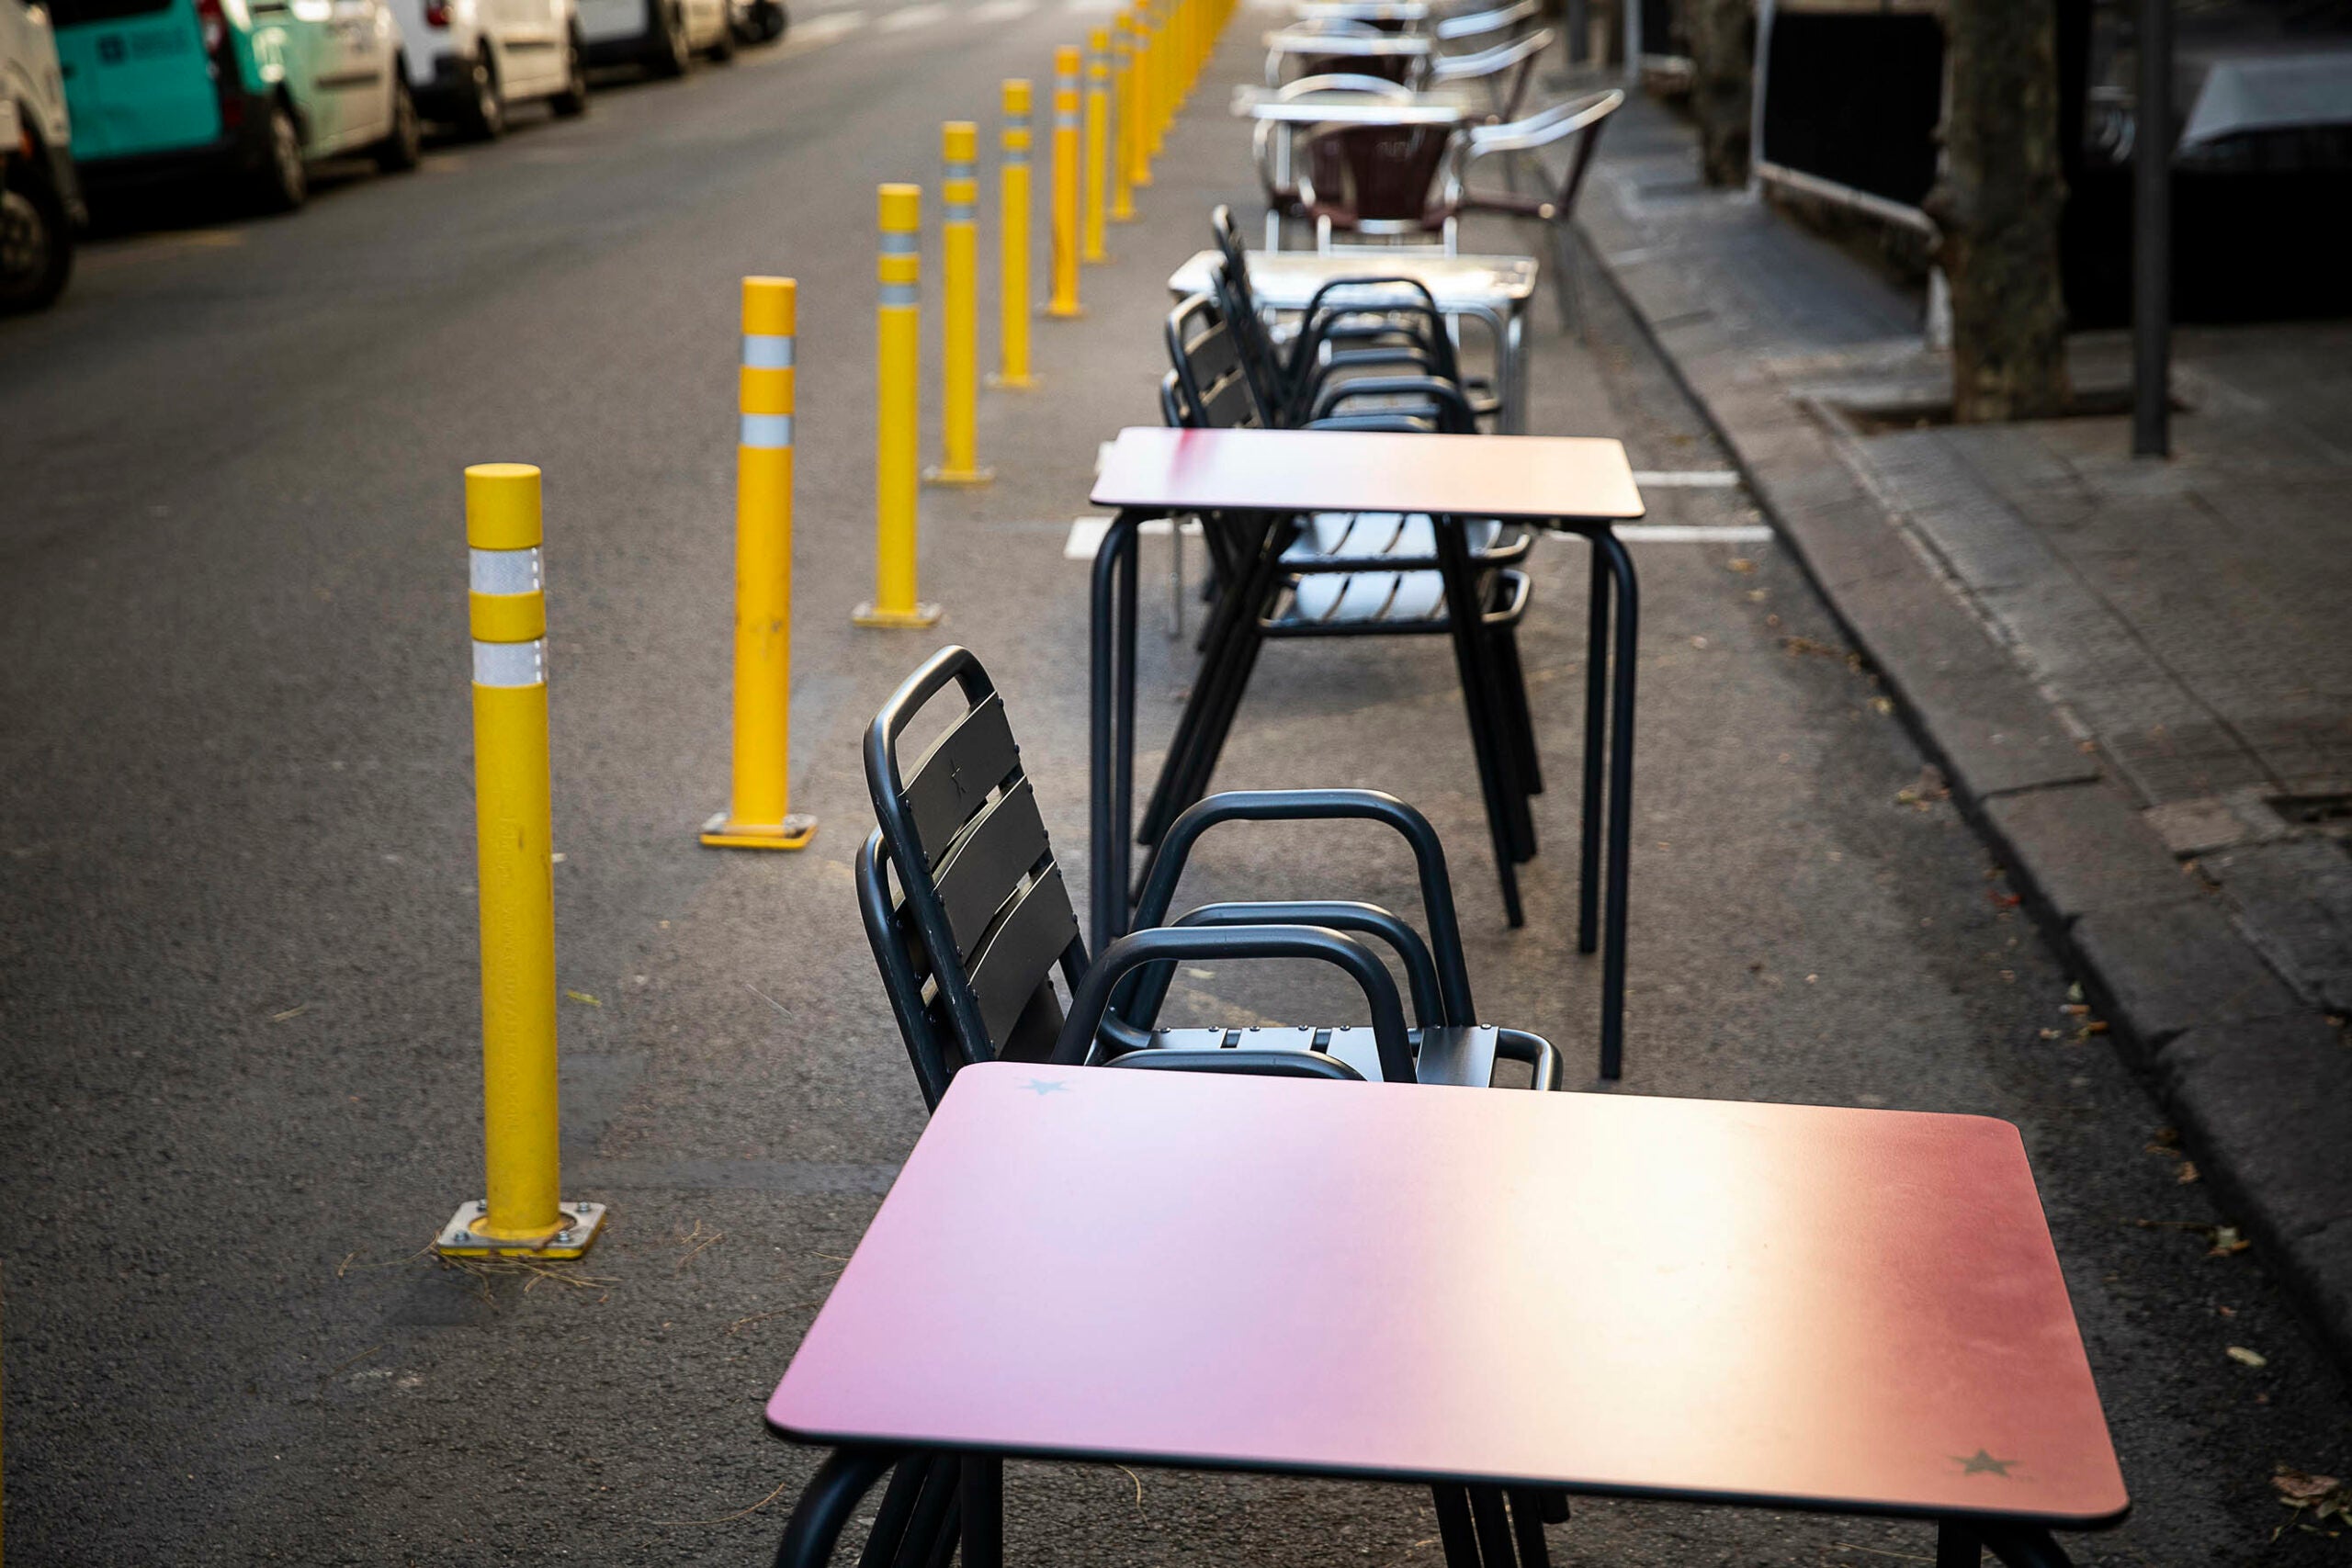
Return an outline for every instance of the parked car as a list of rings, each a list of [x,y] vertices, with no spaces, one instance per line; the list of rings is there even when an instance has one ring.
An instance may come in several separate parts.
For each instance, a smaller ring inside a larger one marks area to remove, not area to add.
[[[580,0],[580,17],[589,64],[639,62],[650,75],[673,76],[684,73],[695,51],[707,51],[714,60],[731,60],[737,40],[730,18],[730,0]]]
[[[784,0],[729,0],[730,23],[737,41],[741,44],[755,45],[775,41],[783,38],[788,27],[788,17]]]
[[[557,116],[582,114],[587,105],[586,52],[575,0],[392,0],[410,81],[415,84],[420,107],[428,118],[456,125],[474,138],[487,140],[503,133],[509,105],[544,98]]]
[[[73,120],[74,160],[92,192],[215,173],[231,177],[266,210],[292,210],[308,197],[308,162],[331,155],[365,152],[388,172],[414,168],[421,153],[419,116],[403,68],[399,32],[386,0],[52,0],[56,36]]]
[[[75,169],[71,155],[70,119],[60,64],[48,16],[40,6],[19,0],[0,0],[0,312],[41,309],[53,301],[63,289],[71,270],[74,231],[85,216]]]

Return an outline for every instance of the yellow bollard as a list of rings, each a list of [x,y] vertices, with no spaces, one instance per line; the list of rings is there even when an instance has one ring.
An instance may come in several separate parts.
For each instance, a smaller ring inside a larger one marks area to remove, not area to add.
[[[976,404],[977,391],[977,126],[970,121],[953,121],[943,126],[943,315],[942,388],[943,462],[924,472],[925,482],[945,486],[978,486],[991,482],[993,473],[977,463]]]
[[[604,1205],[560,1201],[557,1044],[550,794],[540,470],[524,464],[481,464],[465,470],[470,588],[478,872],[483,1041],[486,1199],[462,1204],[436,1238],[434,1249],[446,1256],[519,1255],[548,1259],[577,1258],[588,1249],[604,1220]]]
[[[1136,0],[1132,19],[1135,39],[1130,70],[1132,91],[1129,110],[1129,153],[1131,186],[1140,189],[1153,185],[1149,160],[1152,150],[1151,126],[1154,113],[1152,96],[1156,68],[1156,37],[1150,0]]]
[[[1031,209],[1031,85],[1027,80],[1009,79],[1001,86],[1002,119],[1000,162],[1000,370],[989,378],[990,387],[1013,389],[1031,389],[1039,383],[1031,374],[1029,348]]]
[[[1083,262],[1104,263],[1105,181],[1108,147],[1109,30],[1094,29],[1090,35],[1084,113],[1084,149],[1082,207]]]
[[[1134,84],[1133,19],[1124,9],[1115,17],[1113,35],[1112,100],[1111,106],[1112,133],[1111,152],[1112,179],[1110,221],[1123,223],[1134,220],[1132,134]]]
[[[755,276],[741,280],[742,346],[739,378],[732,771],[729,809],[706,821],[698,839],[705,846],[792,851],[806,847],[817,827],[813,817],[790,813],[788,797],[791,590],[797,283],[787,278]]]
[[[873,600],[855,608],[853,618],[858,626],[882,627],[928,627],[941,619],[940,606],[917,600],[917,549],[919,321],[919,186],[887,183],[878,187],[879,252],[878,255],[876,457],[876,590]]]
[[[1057,50],[1050,231],[1051,293],[1046,313],[1057,319],[1071,319],[1084,314],[1080,302],[1080,79],[1082,52],[1074,46]]]
[[[1166,129],[1173,114],[1176,49],[1174,6],[1164,0],[1154,6],[1153,79],[1150,102],[1152,113],[1149,130],[1149,152],[1156,158],[1162,150]]]

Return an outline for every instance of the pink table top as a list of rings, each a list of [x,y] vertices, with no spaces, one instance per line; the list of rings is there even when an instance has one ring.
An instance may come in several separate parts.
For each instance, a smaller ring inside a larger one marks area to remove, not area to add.
[[[1351,511],[1423,512],[1480,517],[1623,521],[1642,517],[1645,509],[1621,443],[1614,439],[1303,430],[1190,430],[1135,426],[1122,430],[1105,458],[1091,498],[1095,505],[1172,510],[1258,509],[1281,512]]]
[[[1396,1479],[1485,1481],[1717,1501],[2095,1525],[2118,1519],[2129,1503],[2018,1134],[2007,1122],[1965,1116],[1746,1103],[1140,1073],[991,1062],[960,1072],[766,1407],[771,1426],[795,1438]]]

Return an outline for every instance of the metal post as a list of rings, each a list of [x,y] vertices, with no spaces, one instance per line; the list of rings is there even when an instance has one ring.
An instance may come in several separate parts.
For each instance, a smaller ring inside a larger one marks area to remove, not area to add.
[[[1082,261],[1092,264],[1104,262],[1105,192],[1109,133],[1110,36],[1108,29],[1094,29],[1090,34],[1084,107],[1084,146],[1082,202]]]
[[[2132,454],[2161,457],[2169,456],[2170,243],[2172,17],[2170,0],[2141,0],[2139,10],[2139,67],[2134,156],[2133,253],[2133,338],[2134,397]]]
[[[943,462],[924,473],[926,482],[945,486],[976,486],[989,483],[993,473],[977,462],[977,125],[956,120],[943,126],[942,297],[943,300],[942,383]]]
[[[1038,384],[1031,373],[1029,348],[1031,209],[1031,83],[1012,78],[1002,83],[1000,168],[1000,370],[989,378],[989,386],[1003,389],[1029,389]]]
[[[854,612],[855,625],[883,627],[928,627],[940,620],[941,607],[917,599],[917,547],[919,321],[919,186],[887,183],[878,187],[877,209],[879,224],[876,405],[876,589],[875,598]]]
[[[1056,51],[1050,239],[1051,295],[1046,313],[1057,319],[1073,319],[1083,313],[1080,301],[1080,50],[1073,46]]]
[[[742,279],[742,348],[739,381],[732,773],[729,809],[705,822],[699,840],[708,846],[793,851],[805,847],[816,829],[813,817],[790,813],[788,800],[793,452],[797,285],[793,279],[754,276]]]
[[[1110,221],[1131,222],[1136,215],[1133,201],[1133,110],[1136,87],[1134,66],[1134,23],[1129,12],[1123,10],[1114,18],[1113,39],[1112,148],[1113,178]]]
[[[448,1256],[525,1255],[549,1259],[579,1258],[587,1250],[605,1217],[603,1205],[560,1201],[550,791],[540,469],[528,464],[472,465],[465,472],[469,579],[484,1079],[486,1198],[461,1205],[435,1239],[435,1250]]]

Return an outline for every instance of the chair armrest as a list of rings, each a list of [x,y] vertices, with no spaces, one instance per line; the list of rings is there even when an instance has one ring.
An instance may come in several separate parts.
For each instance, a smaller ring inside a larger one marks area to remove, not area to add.
[[[877,1479],[904,1457],[900,1452],[882,1449],[844,1447],[831,1451],[802,1492],[790,1516],[775,1559],[778,1568],[827,1568],[841,1534],[858,1504]]]
[[[1148,1048],[1128,1051],[1104,1064],[1113,1067],[1317,1078],[1363,1082],[1362,1075],[1340,1059],[1319,1052],[1278,1050]]]
[[[1193,845],[1212,827],[1233,821],[1367,820],[1385,824],[1405,839],[1415,858],[1430,945],[1437,969],[1445,1017],[1467,1021],[1476,1016],[1442,844],[1427,818],[1401,799],[1382,792],[1363,789],[1327,788],[1272,791],[1228,791],[1208,795],[1183,811],[1167,829],[1152,859],[1133,921],[1136,930],[1163,924]]]
[[[1323,928],[1284,925],[1212,930],[1163,927],[1136,931],[1112,942],[1091,964],[1073,991],[1067,1018],[1051,1059],[1056,1065],[1079,1066],[1091,1057],[1114,993],[1129,975],[1151,964],[1178,959],[1298,958],[1330,963],[1353,977],[1366,998],[1384,1077],[1395,1082],[1412,1081],[1412,1054],[1402,1005],[1392,977],[1370,949],[1351,936]]]
[[[1172,923],[1175,929],[1227,928],[1269,925],[1304,925],[1379,937],[1396,951],[1406,972],[1417,1023],[1426,1028],[1448,1021],[1434,961],[1423,938],[1399,917],[1378,906],[1354,901],[1270,901],[1262,902],[1223,902],[1202,906],[1186,912]],[[1149,1030],[1159,1012],[1173,976],[1173,964],[1154,964],[1137,979],[1120,1010],[1125,1021],[1137,1030]]]

